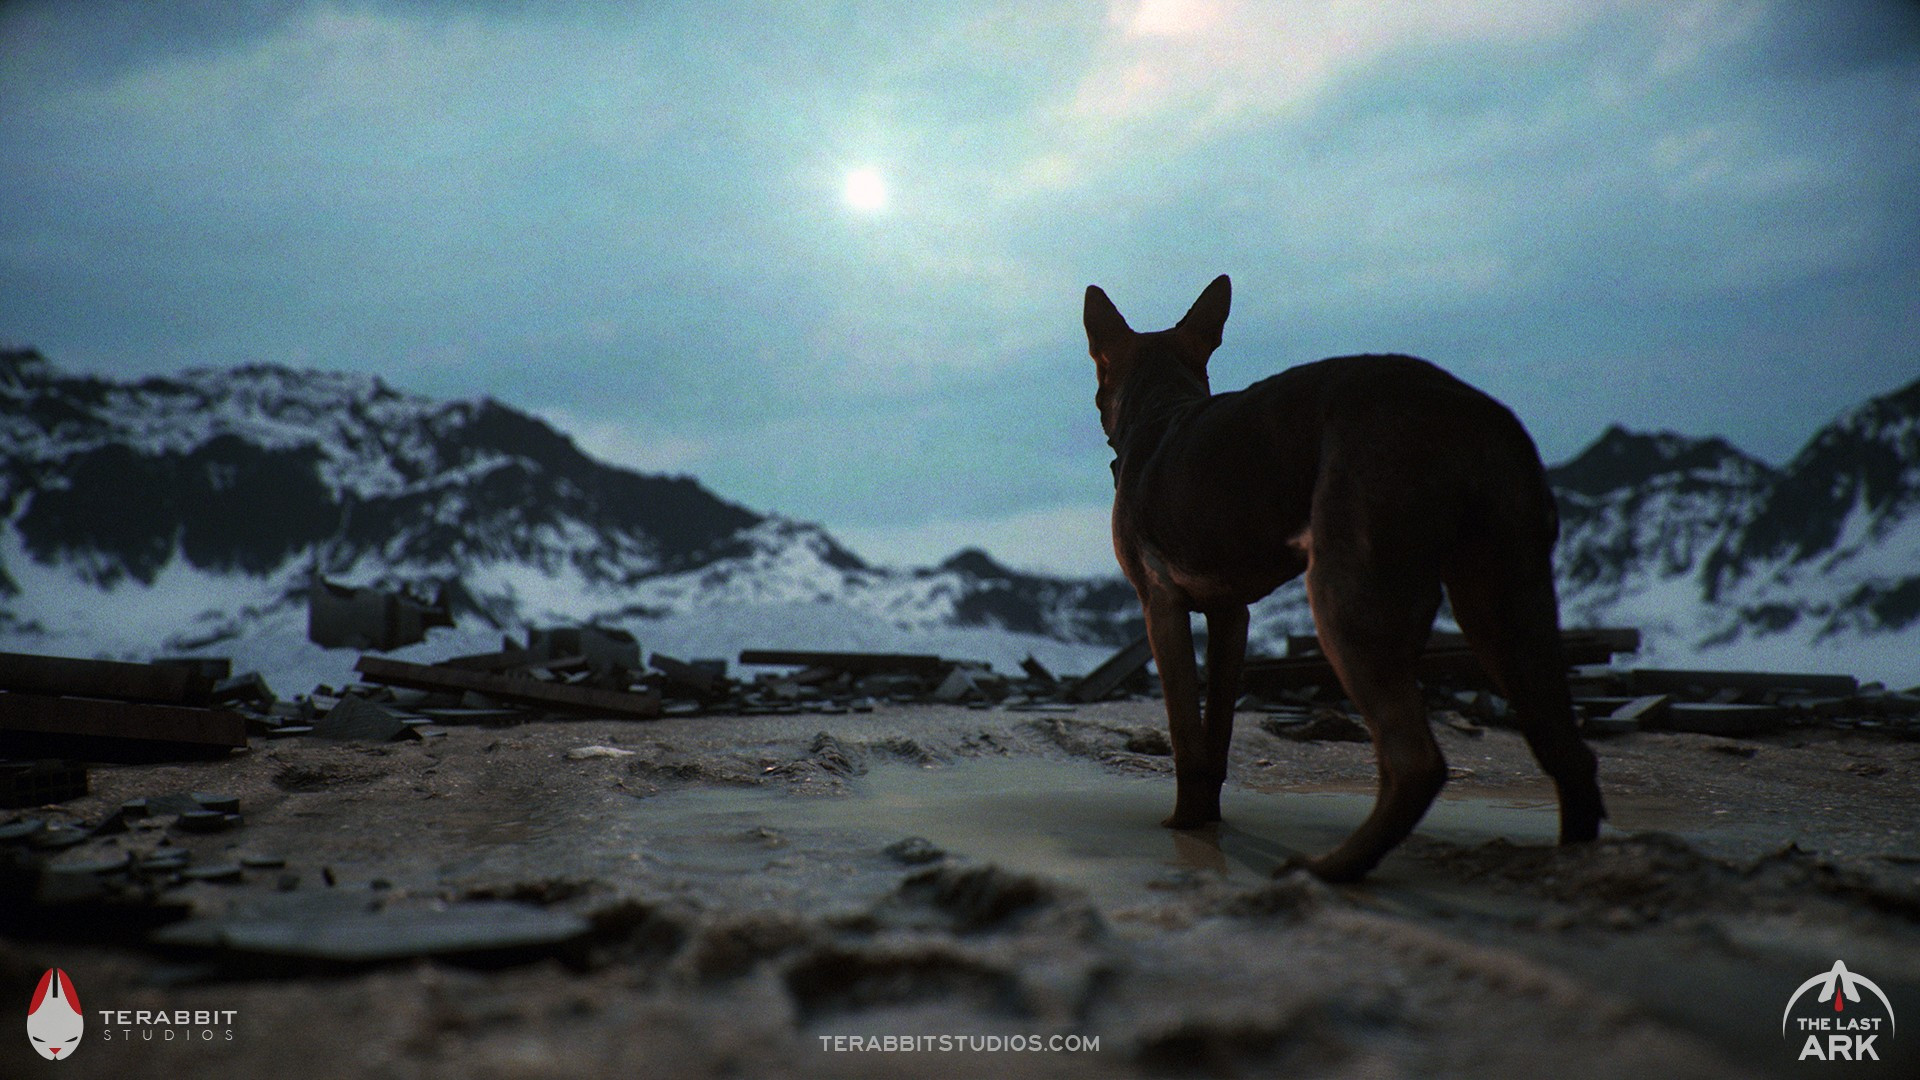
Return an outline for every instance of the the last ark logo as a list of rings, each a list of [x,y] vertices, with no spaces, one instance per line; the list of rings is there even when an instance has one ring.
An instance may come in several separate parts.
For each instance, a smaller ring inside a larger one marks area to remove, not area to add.
[[[1841,1061],[1880,1061],[1879,1048],[1895,1036],[1895,1019],[1890,1001],[1875,983],[1836,960],[1832,968],[1803,982],[1789,999],[1782,1020],[1782,1040],[1799,1040],[1798,1060]]]

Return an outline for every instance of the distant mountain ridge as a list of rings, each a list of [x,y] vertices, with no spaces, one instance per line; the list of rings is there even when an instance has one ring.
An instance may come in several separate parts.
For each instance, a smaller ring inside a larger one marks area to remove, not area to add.
[[[1860,404],[1821,428],[1786,466],[1776,470],[1716,438],[1694,439],[1672,434],[1636,435],[1615,426],[1575,459],[1548,470],[1561,510],[1562,534],[1556,559],[1564,622],[1639,624],[1668,655],[1719,655],[1782,666],[1840,667],[1853,654],[1864,667],[1910,683],[1920,676],[1920,380]]]
[[[0,353],[0,648],[132,656],[184,651],[297,653],[309,570],[357,584],[432,586],[457,579],[472,606],[462,621],[477,636],[529,625],[597,621],[717,647],[754,632],[873,641],[929,636],[1010,655],[1059,643],[1068,664],[1102,652],[1138,633],[1137,600],[1119,577],[1072,579],[1013,571],[971,548],[932,568],[871,567],[820,527],[729,503],[691,477],[647,475],[598,462],[545,422],[490,399],[443,402],[397,391],[373,377],[259,365],[124,382],[62,373],[30,349]],[[1578,456],[1549,470],[1563,520],[1557,559],[1564,623],[1641,625],[1651,658],[1857,670],[1920,682],[1920,661],[1899,666],[1901,653],[1920,653],[1920,381],[1865,403],[1821,429],[1786,467],[1777,470],[1718,439],[1610,428]],[[1271,650],[1311,624],[1297,584],[1258,606],[1254,648]]]

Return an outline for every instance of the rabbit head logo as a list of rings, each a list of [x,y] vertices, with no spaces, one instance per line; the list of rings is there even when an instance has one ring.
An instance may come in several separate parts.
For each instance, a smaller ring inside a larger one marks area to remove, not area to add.
[[[64,970],[50,968],[41,978],[31,1000],[27,1022],[27,1030],[34,1048],[43,1058],[56,1061],[71,1056],[83,1033],[84,1019],[72,981]]]

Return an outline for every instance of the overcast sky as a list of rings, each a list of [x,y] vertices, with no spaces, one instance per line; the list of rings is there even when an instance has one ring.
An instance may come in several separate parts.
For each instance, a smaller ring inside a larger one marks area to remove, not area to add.
[[[824,524],[870,559],[925,564],[973,542],[1020,566],[1110,573],[1104,514],[1112,491],[1079,312],[1084,286],[1101,283],[1138,330],[1170,326],[1216,273],[1234,276],[1234,309],[1212,379],[1223,390],[1328,354],[1400,350],[1436,361],[1515,407],[1551,462],[1573,455],[1610,424],[1719,436],[1778,464],[1836,411],[1920,376],[1920,27],[1913,5],[1852,2],[1237,3],[1230,0],[1064,3],[115,3],[63,0],[0,5],[0,341],[37,346],[62,368],[123,376],[256,361],[377,373],[399,388],[446,398],[488,395],[552,419],[592,453],[646,470],[695,474],[728,500]]]

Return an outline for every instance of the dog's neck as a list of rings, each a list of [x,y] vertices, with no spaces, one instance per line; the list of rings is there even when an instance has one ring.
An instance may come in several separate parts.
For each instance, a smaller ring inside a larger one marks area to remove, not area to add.
[[[1107,438],[1116,455],[1112,467],[1117,488],[1125,478],[1136,476],[1168,434],[1182,419],[1211,396],[1207,382],[1181,363],[1169,362],[1141,365],[1120,388],[1114,430]]]

